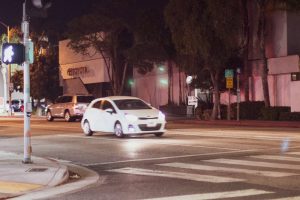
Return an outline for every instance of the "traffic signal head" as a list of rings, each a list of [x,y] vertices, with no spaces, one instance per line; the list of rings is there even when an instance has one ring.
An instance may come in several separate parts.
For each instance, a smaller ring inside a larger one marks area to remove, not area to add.
[[[1,56],[2,63],[9,64],[21,64],[24,62],[25,58],[25,49],[23,44],[17,43],[4,43],[2,46],[2,58]]]

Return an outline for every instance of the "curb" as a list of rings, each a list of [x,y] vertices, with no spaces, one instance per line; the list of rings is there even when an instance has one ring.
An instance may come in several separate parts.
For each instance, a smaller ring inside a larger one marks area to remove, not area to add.
[[[70,171],[72,171],[80,175],[81,177],[78,181],[67,183],[53,187],[49,187],[34,192],[28,193],[19,197],[11,198],[13,200],[29,200],[27,199],[33,200],[45,198],[57,197],[63,194],[70,193],[82,190],[90,186],[99,182],[100,178],[100,176],[96,172],[84,167],[68,163],[64,163]]]
[[[274,128],[278,127],[289,128],[300,128],[300,122],[298,121],[293,122],[289,121],[263,121],[253,120],[255,121],[247,120],[239,120],[241,121],[231,120],[228,121],[224,120],[217,120],[207,121],[191,119],[173,119],[168,121],[168,123],[174,123],[193,124],[201,125],[216,126],[226,126],[230,127],[234,126],[247,127],[257,127]]]

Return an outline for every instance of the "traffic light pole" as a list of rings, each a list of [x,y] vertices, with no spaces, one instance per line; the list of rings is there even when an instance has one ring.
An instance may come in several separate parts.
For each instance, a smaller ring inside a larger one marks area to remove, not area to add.
[[[23,4],[23,18],[22,23],[23,39],[23,43],[25,47],[25,62],[23,63],[24,81],[24,133],[24,158],[23,163],[27,164],[32,163],[31,158],[32,147],[31,146],[31,137],[30,124],[30,120],[32,109],[32,108],[30,100],[30,78],[28,49],[29,49],[29,23],[27,19],[26,10],[26,0]]]

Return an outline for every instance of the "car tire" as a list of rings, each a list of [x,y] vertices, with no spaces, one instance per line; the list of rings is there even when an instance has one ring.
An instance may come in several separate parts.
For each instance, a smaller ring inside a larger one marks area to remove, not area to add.
[[[83,126],[83,131],[86,137],[87,136],[92,136],[93,134],[93,132],[90,128],[89,122],[86,120],[85,119]]]
[[[122,128],[122,124],[121,126],[120,122],[116,122],[114,128],[114,133],[117,137],[122,138],[124,137],[123,129]]]
[[[153,134],[157,137],[161,137],[164,133],[165,132],[157,132],[159,133],[155,133]]]
[[[70,111],[66,111],[64,114],[64,120],[67,122],[71,122],[72,120],[71,116],[69,112]]]
[[[49,121],[53,121],[54,118],[53,117],[50,111],[47,111],[46,115],[46,119]]]

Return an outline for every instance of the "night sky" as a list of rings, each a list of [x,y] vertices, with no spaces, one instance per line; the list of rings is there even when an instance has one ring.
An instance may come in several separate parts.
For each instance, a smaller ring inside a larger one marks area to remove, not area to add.
[[[76,17],[88,12],[91,8],[91,5],[97,0],[52,0],[52,7],[48,11],[48,17],[44,19],[38,19],[44,23],[50,24],[58,30],[63,30],[68,22],[75,17]],[[0,0],[0,21],[10,26],[20,26],[22,19],[22,6],[23,0]],[[0,24],[0,34],[6,33],[6,28]],[[35,19],[31,19],[31,21],[37,20]],[[26,0],[29,1],[31,0]],[[34,27],[34,22],[33,25]]]

